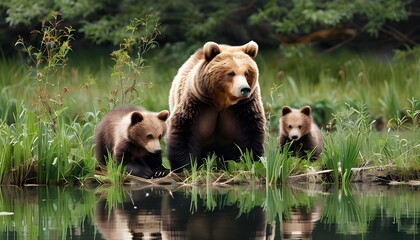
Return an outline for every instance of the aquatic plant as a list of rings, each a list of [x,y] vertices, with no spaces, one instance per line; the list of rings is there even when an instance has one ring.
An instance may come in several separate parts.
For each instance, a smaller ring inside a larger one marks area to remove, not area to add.
[[[18,115],[13,124],[8,125],[3,122],[0,125],[0,131],[4,134],[0,143],[2,150],[0,155],[1,163],[0,179],[3,184],[8,184],[21,185],[25,183],[37,183],[41,184],[58,183],[62,184],[67,183],[82,182],[87,178],[92,176],[96,161],[93,158],[93,147],[91,139],[93,135],[94,124],[91,121],[84,124],[74,122],[66,125],[60,117],[58,123],[56,130],[49,128],[49,124],[36,120],[36,114],[32,111],[18,105],[17,111]]]
[[[279,179],[282,184],[286,183],[289,176],[291,172],[294,160],[290,155],[290,149],[291,143],[285,144],[281,150],[278,146],[280,141],[274,137],[269,137],[267,141],[268,146],[266,149],[266,156],[260,159],[265,166],[266,172],[265,178],[266,182],[266,185],[272,187],[277,184]]]
[[[365,111],[366,107],[362,105],[358,108],[353,107],[348,103],[346,109],[334,115],[334,121],[336,129],[335,133],[329,133],[325,135],[325,145],[322,160],[327,168],[333,170],[334,182],[338,183],[347,184],[351,181],[352,174],[352,168],[356,167],[359,162],[360,152],[362,143],[361,139],[369,139],[369,127],[368,116]]]
[[[328,169],[332,170],[333,178],[333,182],[338,183],[339,183],[340,179],[340,173],[341,169],[339,164],[340,154],[338,146],[336,143],[336,134],[326,133],[324,136],[324,149],[322,153],[322,158],[323,163],[326,167]]]

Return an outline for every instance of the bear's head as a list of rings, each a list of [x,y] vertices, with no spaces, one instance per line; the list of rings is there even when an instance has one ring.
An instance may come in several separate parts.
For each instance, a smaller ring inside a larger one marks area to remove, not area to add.
[[[136,111],[131,113],[131,122],[128,128],[128,139],[133,143],[140,147],[144,148],[148,152],[154,154],[161,154],[161,147],[160,143],[161,139],[165,136],[167,129],[166,121],[169,115],[169,113],[166,109],[158,113],[146,112],[140,112]]]
[[[288,106],[284,106],[282,109],[282,116],[280,119],[280,131],[285,135],[291,140],[299,140],[303,136],[307,135],[311,131],[312,119],[311,114],[311,110],[310,106],[305,106],[300,109],[293,109]]]
[[[204,101],[212,102],[212,104],[219,108],[226,108],[237,103],[239,100],[250,98],[258,88],[258,80],[259,74],[257,65],[254,60],[258,52],[258,46],[253,40],[245,45],[239,46],[220,45],[213,42],[208,42],[203,46],[204,63],[199,71],[199,75],[195,84],[195,88],[202,97]]]

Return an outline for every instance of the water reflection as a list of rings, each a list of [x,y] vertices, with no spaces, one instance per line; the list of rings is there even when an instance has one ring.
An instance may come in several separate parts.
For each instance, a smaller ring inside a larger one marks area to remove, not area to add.
[[[253,203],[246,203],[251,199],[246,199],[252,191],[241,194],[238,190],[227,195],[228,190],[207,189],[204,194],[195,186],[186,190],[182,189],[174,192],[165,188],[151,188],[129,191],[128,201],[121,203],[110,203],[105,198],[99,201],[96,208],[96,226],[103,237],[107,239],[222,239],[266,239],[266,215],[262,206],[257,206]],[[235,195],[239,193],[243,197],[240,202]]]
[[[322,208],[319,204],[308,208],[308,206],[300,205],[301,206],[292,207],[288,213],[287,217],[283,219],[281,227],[281,231],[282,239],[311,239],[313,230],[316,225],[321,218],[321,212]]]
[[[167,192],[159,189],[151,188],[127,191],[127,198],[123,201],[110,202],[108,198],[101,198],[96,205],[96,225],[99,232],[105,239],[162,239],[162,209],[163,199],[166,198]]]
[[[35,187],[20,189],[12,187],[0,188],[0,239],[335,239],[339,238],[374,239],[419,239],[420,188],[412,186],[382,186],[356,185],[343,189],[326,185],[295,185],[272,189],[267,189],[263,186],[237,186],[233,187],[195,186],[124,187],[100,187],[91,189],[48,187]]]

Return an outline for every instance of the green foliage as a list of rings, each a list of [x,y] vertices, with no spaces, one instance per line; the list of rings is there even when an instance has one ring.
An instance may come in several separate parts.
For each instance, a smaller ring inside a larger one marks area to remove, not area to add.
[[[282,184],[286,183],[288,178],[290,175],[292,168],[294,159],[290,155],[289,148],[290,150],[291,143],[286,143],[281,151],[278,147],[279,145],[279,140],[274,137],[269,137],[268,142],[268,146],[266,150],[266,156],[260,159],[265,166],[266,172],[265,176],[266,182],[267,187],[272,187],[276,186],[279,179]]]
[[[265,2],[264,6],[256,13],[251,16],[251,21],[255,24],[265,22],[271,25],[274,29],[276,33],[285,34],[307,34],[315,30],[338,27],[345,27],[358,19],[363,18],[366,22],[362,29],[373,35],[377,35],[382,26],[388,21],[399,21],[407,19],[409,13],[406,8],[406,3],[398,0],[384,0],[372,2],[360,1],[349,1],[337,0],[333,1],[311,0],[305,0],[283,1],[271,0]]]
[[[134,3],[130,1],[121,1],[117,3],[106,1],[84,0],[86,1],[74,1],[60,0],[54,1],[44,0],[33,2],[26,0],[20,0],[16,1],[4,1],[0,3],[0,8],[6,9],[6,22],[13,27],[22,24],[32,27],[36,25],[39,19],[41,22],[48,21],[50,13],[56,14],[59,13],[63,18],[70,22],[79,29],[89,39],[97,43],[110,42],[117,46],[124,39],[130,38],[130,33],[126,31],[125,27],[134,19],[140,16],[144,16],[149,12],[157,12],[158,10],[154,10],[151,3],[143,2]]]
[[[108,153],[108,160],[106,165],[107,173],[107,180],[113,185],[122,185],[124,182],[127,175],[125,165],[124,167],[123,162],[122,160],[120,164],[116,164],[113,159],[111,153]]]
[[[265,175],[265,168],[263,164],[259,161],[255,160],[252,151],[247,149],[242,154],[239,160],[240,161],[232,161],[234,160],[227,161],[227,169],[230,174],[234,175],[238,178],[240,177],[239,176],[245,180],[245,182],[253,182],[257,181],[259,177],[264,177]]]
[[[48,15],[49,7],[50,7],[47,0],[43,0],[35,2],[28,0],[24,0],[20,1],[4,1],[0,2],[0,6],[1,6],[7,9],[7,17],[5,18],[6,22],[10,24],[11,26],[15,26],[21,23],[29,25],[33,19],[40,16],[44,16]]]
[[[141,79],[141,73],[144,67],[145,62],[144,55],[155,43],[155,39],[159,33],[157,23],[152,21],[151,15],[147,15],[145,18],[141,19],[136,18],[130,21],[130,25],[126,26],[126,30],[130,33],[128,38],[125,38],[123,42],[120,45],[120,49],[112,52],[111,55],[115,63],[113,69],[112,75],[116,80],[117,86],[118,87],[111,92],[113,96],[109,100],[109,102],[115,105],[120,104],[126,104],[133,101],[139,97],[137,89],[136,89],[140,84],[145,84],[138,81]]]
[[[64,69],[68,60],[67,55],[71,49],[70,42],[73,38],[73,33],[75,30],[71,27],[60,28],[60,22],[58,14],[51,14],[52,20],[48,21],[39,31],[33,31],[41,37],[38,48],[32,45],[26,46],[23,38],[19,38],[15,45],[22,46],[28,55],[31,61],[29,77],[37,86],[36,93],[37,100],[38,116],[43,118],[44,122],[50,122],[54,129],[56,117],[60,115],[65,109],[62,95],[67,92],[67,88],[61,85],[64,75]]]
[[[348,108],[334,115],[334,120],[336,129],[336,133],[330,133],[325,135],[325,145],[322,159],[326,167],[333,170],[334,182],[340,182],[344,185],[350,183],[352,176],[352,168],[356,167],[360,160],[360,152],[362,144],[362,139],[369,139],[369,118],[366,112],[366,108],[362,104],[358,109],[348,105]]]
[[[41,0],[34,3],[28,0],[16,0],[0,2],[0,8],[4,13],[6,23],[13,27],[24,24],[31,29],[37,24],[46,20],[51,12],[58,12],[87,38],[98,44],[109,43],[117,45],[124,39],[128,38],[129,34],[124,29],[132,19],[149,14],[159,16],[164,34],[162,40],[171,44],[167,47],[173,47],[179,43],[189,43],[183,47],[194,47],[186,50],[191,51],[197,47],[197,42],[202,42],[210,39],[221,42],[244,42],[250,39],[258,40],[272,45],[290,38],[324,29],[337,29],[354,28],[359,32],[366,32],[374,36],[378,35],[381,31],[386,33],[395,32],[392,28],[388,28],[387,23],[403,21],[414,15],[410,10],[414,3],[396,0],[365,1],[359,0],[355,1],[335,0],[331,1],[313,0],[298,0],[288,1],[284,0],[254,1],[250,2],[236,1],[166,1],[162,0],[133,2],[128,0],[117,1],[97,1],[93,0],[75,1],[59,0],[53,1]]]
[[[0,143],[2,150],[0,157],[0,182],[3,184],[21,185],[27,183],[54,184],[61,184],[83,182],[88,178],[92,177],[96,162],[93,158],[93,149],[92,140],[95,123],[95,119],[91,119],[84,124],[74,122],[68,125],[64,122],[62,117],[58,118],[56,130],[51,129],[49,124],[41,121],[38,121],[35,112],[23,107],[19,104],[16,112],[18,114],[13,124],[9,125],[3,122],[0,125],[0,130],[2,133],[2,138]]]

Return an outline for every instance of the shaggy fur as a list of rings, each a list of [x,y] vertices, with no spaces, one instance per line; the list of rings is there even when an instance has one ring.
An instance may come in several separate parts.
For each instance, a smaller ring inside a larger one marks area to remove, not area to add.
[[[161,150],[160,142],[167,130],[166,121],[170,112],[165,110],[158,113],[146,112],[142,108],[125,105],[116,108],[107,113],[96,127],[95,136],[95,154],[97,161],[101,164],[105,165],[108,154],[110,152],[115,163],[120,164],[122,160],[127,171],[134,175],[145,178],[149,178],[163,175],[164,168],[162,167]]]
[[[293,155],[299,157],[304,158],[308,157],[308,154],[314,152],[311,156],[311,160],[315,160],[318,159],[322,151],[323,145],[323,140],[321,132],[317,125],[313,121],[311,114],[311,108],[308,106],[306,106],[301,109],[293,109],[288,106],[284,106],[282,109],[282,116],[279,122],[280,128],[280,146],[282,149],[287,142],[292,142],[290,149]]]
[[[173,81],[169,98],[169,103],[171,114],[167,142],[167,154],[172,170],[178,171],[185,167],[189,168],[190,156],[200,162],[210,154],[214,153],[220,158],[226,160],[238,160],[245,149],[252,150],[255,161],[264,153],[263,145],[265,138],[265,132],[264,128],[266,121],[260,95],[258,68],[254,60],[258,51],[258,45],[252,41],[244,45],[238,46],[219,45],[213,42],[207,42],[202,49],[197,50],[181,67]]]

